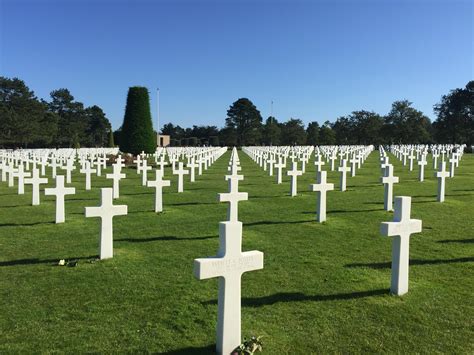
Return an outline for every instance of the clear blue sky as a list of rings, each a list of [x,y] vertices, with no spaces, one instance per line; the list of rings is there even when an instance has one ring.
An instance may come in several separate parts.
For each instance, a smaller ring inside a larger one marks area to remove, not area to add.
[[[95,104],[103,108],[115,129],[121,125],[128,86],[144,85],[150,89],[154,125],[156,118],[156,87],[160,88],[161,123],[172,122],[181,126],[204,125],[223,126],[227,108],[239,97],[249,97],[266,119],[270,114],[270,101],[274,100],[274,115],[282,122],[293,116],[306,122],[331,120],[359,109],[373,110],[385,115],[394,100],[409,99],[415,106],[433,119],[432,105],[452,89],[463,86],[474,77],[473,32],[473,1],[466,0],[360,1],[203,1],[116,1],[108,0],[86,1],[48,1],[0,0],[0,75],[22,78],[39,97],[48,99],[50,90],[67,87],[76,99],[88,106]]]

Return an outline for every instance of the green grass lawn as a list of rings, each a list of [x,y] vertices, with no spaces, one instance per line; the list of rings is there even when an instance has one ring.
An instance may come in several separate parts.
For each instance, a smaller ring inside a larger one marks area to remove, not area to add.
[[[239,190],[249,193],[249,201],[239,203],[239,218],[244,224],[242,249],[264,251],[264,269],[244,274],[242,281],[242,336],[264,335],[264,354],[350,353],[474,353],[474,155],[464,155],[454,178],[447,180],[445,203],[436,203],[437,184],[429,159],[423,183],[418,182],[417,168],[412,173],[391,155],[391,161],[401,182],[394,187],[395,195],[412,195],[412,218],[423,219],[423,233],[412,235],[410,246],[410,278],[408,295],[398,297],[389,295],[390,280],[391,240],[379,234],[380,222],[392,220],[393,214],[384,211],[378,152],[373,152],[354,178],[348,178],[348,192],[338,192],[339,176],[334,172],[328,172],[328,180],[335,183],[336,191],[328,192],[327,223],[315,223],[316,194],[309,191],[309,184],[315,182],[315,168],[310,164],[305,175],[298,180],[299,196],[289,197],[289,178],[285,175],[283,184],[279,185],[243,153],[239,152],[244,179]],[[147,352],[171,354],[213,353],[217,315],[217,279],[198,281],[193,276],[193,259],[216,255],[218,247],[218,223],[226,218],[227,203],[217,203],[217,193],[227,191],[226,175],[229,151],[191,185],[187,180],[184,193],[176,194],[176,178],[172,176],[172,187],[164,190],[164,214],[154,214],[154,189],[141,186],[141,178],[132,167],[124,170],[128,178],[121,183],[120,197],[114,204],[128,204],[128,215],[114,218],[114,259],[97,262],[100,218],[84,218],[84,206],[98,206],[101,187],[113,186],[105,177],[93,177],[92,191],[84,191],[84,177],[76,172],[72,178],[78,194],[66,197],[66,224],[55,225],[54,196],[41,196],[41,206],[31,206],[31,185],[26,186],[26,195],[20,196],[4,182],[0,183],[0,353],[22,353]],[[57,267],[58,259],[79,259],[77,267]],[[170,179],[169,168],[164,176]]]

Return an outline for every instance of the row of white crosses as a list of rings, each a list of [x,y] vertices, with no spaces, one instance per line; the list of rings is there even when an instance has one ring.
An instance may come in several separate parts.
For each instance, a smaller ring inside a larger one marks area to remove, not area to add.
[[[420,233],[422,229],[422,224],[421,220],[411,219],[411,197],[401,196],[395,198],[395,209],[393,222],[383,222],[381,225],[381,234],[385,236],[393,236],[392,249],[392,264],[391,293],[398,295],[402,295],[408,292],[409,268],[409,240],[412,233]],[[317,218],[318,222],[323,222],[326,218],[326,192],[334,189],[334,185],[326,182],[326,171],[319,170],[318,173],[317,183],[310,186],[311,190],[318,192],[318,197]],[[398,178],[393,176],[393,165],[388,163],[388,158],[381,147],[381,164],[385,173],[382,181],[385,185],[385,200],[384,204],[386,210],[393,210],[392,206],[393,184],[398,182]],[[347,173],[345,159],[342,159],[339,170],[341,173],[341,190],[345,189],[344,188],[345,173]],[[293,171],[290,176],[297,176],[297,171],[295,165],[293,165]]]
[[[445,145],[435,145],[429,146],[421,145],[417,146],[411,145],[409,146],[399,145],[389,147],[391,153],[406,164],[406,158],[410,159],[410,170],[412,170],[412,163],[414,158],[419,159],[417,163],[419,166],[419,181],[423,182],[425,178],[425,167],[427,164],[427,155],[430,150],[432,154],[434,174],[438,181],[437,188],[437,202],[444,202],[445,198],[445,192],[446,178],[454,176],[454,168],[458,166],[459,162],[463,155],[464,145],[459,146],[455,145],[443,146]],[[388,162],[389,158],[384,148],[380,146],[381,164],[383,174],[382,181],[385,185],[385,210],[392,210],[393,183],[398,183],[398,177],[393,177],[393,166]],[[445,155],[447,158],[450,154],[450,172],[446,171],[446,166]],[[439,168],[436,172],[437,164],[437,160],[441,153],[441,161],[439,164]]]
[[[315,164],[317,175],[322,169],[322,167],[325,163],[322,157],[325,156],[330,160],[332,165],[336,159],[332,159],[338,155],[340,158],[340,166],[337,168],[340,173],[340,191],[346,191],[347,183],[347,173],[351,171],[351,176],[355,176],[355,172],[361,165],[373,150],[373,146],[350,146],[332,147],[317,147],[314,149],[315,157],[314,166]],[[266,166],[265,160],[271,167],[276,160],[271,157],[274,152],[278,157],[278,163],[274,165],[278,169],[277,178],[277,184],[281,184],[281,168],[286,167],[286,157],[290,156],[286,147],[281,148],[279,147],[244,147],[243,151],[259,164],[264,167]],[[290,176],[290,196],[297,196],[297,178],[305,173],[305,167],[309,159],[309,155],[307,153],[312,151],[314,147],[305,150],[306,147],[295,147],[301,149],[301,170],[298,170],[298,160],[292,159],[292,169],[287,171],[287,175]],[[351,167],[347,167],[347,160],[351,156]],[[278,152],[280,148],[283,153]],[[292,155],[295,156],[294,152]]]
[[[243,175],[238,174],[240,167],[237,151],[234,147],[230,161],[229,168],[231,174],[225,177],[229,184],[229,192],[219,194],[219,202],[229,202],[227,221],[219,223],[219,250],[216,257],[203,258],[194,260],[194,276],[200,280],[219,277],[217,334],[216,349],[218,354],[230,354],[241,344],[241,278],[243,273],[250,271],[258,270],[263,268],[263,253],[259,251],[252,251],[242,252],[242,222],[238,221],[238,202],[247,200],[249,195],[238,191],[239,181],[243,180]]]

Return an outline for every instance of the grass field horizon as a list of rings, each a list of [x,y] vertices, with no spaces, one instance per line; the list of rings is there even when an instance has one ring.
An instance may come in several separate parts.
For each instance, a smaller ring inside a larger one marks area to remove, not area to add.
[[[428,159],[424,182],[418,182],[418,168],[411,172],[389,153],[390,160],[400,181],[394,188],[394,196],[412,196],[412,217],[423,220],[423,232],[410,237],[410,270],[409,293],[402,297],[390,296],[391,239],[379,234],[380,223],[392,220],[394,213],[383,211],[383,190],[378,152],[373,151],[354,178],[348,177],[346,193],[338,191],[339,173],[328,171],[328,179],[336,188],[327,195],[327,222],[320,224],[315,221],[316,194],[309,191],[309,184],[315,183],[315,169],[312,158],[303,176],[298,179],[298,197],[289,197],[289,178],[285,172],[281,186],[244,153],[238,151],[244,178],[238,190],[249,193],[249,200],[239,203],[239,218],[243,223],[243,251],[258,250],[264,252],[264,269],[244,274],[242,280],[242,336],[263,335],[264,354],[349,353],[472,353],[474,349],[474,303],[473,299],[474,223],[472,215],[474,196],[474,155],[465,153],[453,178],[447,179],[445,203],[436,202],[437,181],[433,176],[432,161]],[[99,205],[101,187],[112,187],[103,170],[102,177],[93,177],[91,191],[84,191],[85,177],[76,170],[72,178],[77,194],[66,197],[66,224],[54,225],[55,207],[53,196],[44,196],[44,188],[55,186],[48,169],[49,184],[41,187],[41,206],[31,206],[31,186],[26,185],[26,195],[17,195],[17,188],[8,188],[6,182],[0,182],[0,294],[2,313],[0,324],[0,353],[145,352],[168,354],[198,354],[214,352],[217,314],[217,279],[198,281],[193,276],[193,259],[217,254],[219,221],[225,221],[227,204],[217,202],[217,193],[228,191],[224,177],[230,156],[230,150],[191,184],[186,176],[184,193],[176,194],[176,178],[167,166],[164,178],[172,180],[171,188],[164,188],[164,213],[154,213],[154,189],[141,186],[141,178],[133,168],[124,168],[127,178],[120,183],[120,197],[113,204],[128,204],[128,215],[114,218],[114,259],[97,262],[100,219],[84,217],[84,207]],[[59,259],[78,259],[78,267],[58,267]]]

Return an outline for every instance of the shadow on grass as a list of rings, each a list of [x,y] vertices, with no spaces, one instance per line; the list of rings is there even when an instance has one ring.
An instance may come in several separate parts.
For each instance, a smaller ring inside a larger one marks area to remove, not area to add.
[[[46,259],[31,258],[27,259],[21,259],[6,261],[0,261],[0,267],[6,266],[27,265],[48,264],[56,264],[58,263],[60,259]],[[99,257],[96,255],[92,256],[84,257],[77,257],[63,258],[66,260],[79,260],[96,259]]]
[[[120,193],[121,196],[125,196],[142,195],[154,195],[154,192],[152,191],[148,192],[144,192],[130,193]]]
[[[16,223],[10,223],[0,224],[0,228],[3,227],[14,227],[29,226],[44,225],[51,224],[55,224],[55,222],[53,221],[49,221],[47,222],[40,222],[20,224]]]
[[[474,243],[474,239],[462,239],[458,240],[442,240],[436,242],[438,243],[456,243],[467,244]]]
[[[172,206],[185,206],[190,205],[188,206],[195,205],[217,205],[218,203],[217,199],[216,198],[216,202],[190,202],[172,203],[167,204],[165,205]]]
[[[269,225],[288,224],[298,224],[315,222],[314,218],[310,220],[296,221],[262,221],[256,222],[244,223],[244,226],[248,226],[265,225]]]
[[[429,265],[448,264],[455,263],[474,262],[474,257],[463,257],[465,258],[447,259],[440,259],[426,260],[414,259],[409,261],[409,265]],[[363,267],[375,269],[382,269],[391,268],[391,262],[385,262],[381,263],[360,263],[346,264],[345,267],[352,268]]]
[[[166,355],[193,355],[212,354],[216,354],[216,350],[215,352],[216,346],[214,345],[208,345],[210,346],[200,347],[192,347],[175,350],[170,351],[161,353],[159,354]]]
[[[187,237],[165,236],[160,237],[138,238],[128,238],[116,239],[113,241],[117,242],[121,242],[142,243],[158,241],[178,241],[197,240],[216,239],[218,238],[217,234],[216,236],[209,236]]]
[[[28,207],[32,205],[30,204],[24,204],[26,205],[21,205],[5,206],[0,206],[0,209],[7,208],[25,207]]]
[[[98,201],[100,200],[100,196],[96,196],[98,197],[89,198],[85,198],[71,199],[66,199],[67,202],[82,201]]]
[[[327,301],[348,300],[364,298],[389,294],[389,289],[380,289],[374,290],[339,294],[319,295],[306,295],[300,292],[286,293],[278,293],[262,297],[252,298],[242,298],[242,305],[245,307],[261,307],[283,302],[300,302],[304,301],[321,302]],[[217,304],[217,300],[212,300],[208,301],[202,302],[203,305],[213,305]]]

